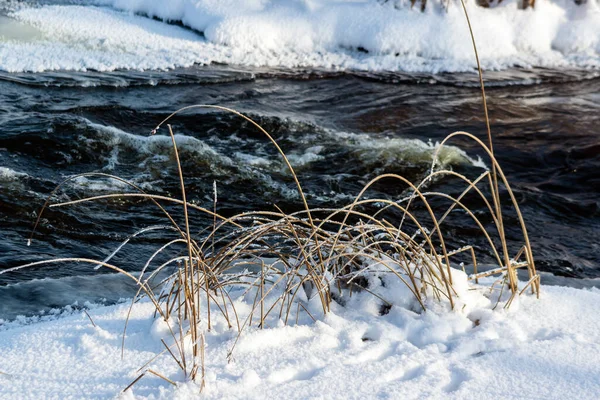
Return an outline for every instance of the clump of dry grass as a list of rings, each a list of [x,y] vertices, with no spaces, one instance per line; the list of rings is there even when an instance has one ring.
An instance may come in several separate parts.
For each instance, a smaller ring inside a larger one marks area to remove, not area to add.
[[[129,238],[104,260],[74,258],[40,261],[0,272],[5,273],[19,269],[50,263],[83,262],[111,269],[127,276],[137,284],[139,289],[130,306],[142,295],[154,304],[158,316],[165,321],[172,337],[171,344],[163,340],[163,354],[169,354],[189,379],[204,382],[204,331],[210,330],[215,319],[222,319],[240,334],[251,324],[264,329],[269,319],[293,325],[302,313],[314,320],[329,312],[333,301],[342,303],[344,297],[357,290],[372,293],[388,308],[394,304],[370,289],[363,279],[373,271],[392,275],[406,286],[421,309],[425,311],[427,300],[443,301],[454,307],[457,294],[453,287],[451,268],[459,266],[451,260],[460,253],[467,253],[476,272],[468,278],[475,281],[487,275],[499,275],[502,284],[497,290],[509,290],[511,295],[505,306],[529,287],[538,295],[539,284],[525,225],[517,203],[506,178],[491,149],[479,139],[467,132],[454,132],[441,142],[434,156],[449,142],[458,137],[468,138],[478,144],[488,156],[492,168],[473,179],[451,170],[434,168],[421,182],[414,184],[400,175],[384,174],[372,179],[349,205],[336,209],[310,208],[298,178],[283,151],[265,130],[249,118],[233,110],[217,106],[197,105],[177,111],[159,125],[157,130],[177,114],[191,108],[211,108],[234,113],[255,125],[278,149],[296,184],[304,210],[286,214],[283,210],[245,212],[226,218],[217,212],[216,192],[212,211],[188,202],[176,141],[171,127],[167,125],[177,163],[181,189],[181,199],[146,193],[138,187],[118,177],[106,174],[84,174],[88,176],[112,179],[127,183],[137,193],[115,193],[50,204],[50,197],[40,212],[36,226],[47,207],[54,208],[103,199],[148,199],[165,215],[168,225],[156,225],[136,232],[133,236],[152,230],[169,230],[178,236],[167,241],[148,258],[139,274],[132,274],[110,263],[111,257],[128,242]],[[493,255],[497,268],[477,274],[476,250],[472,245],[450,250],[441,227],[454,209],[462,209],[490,244],[486,252]],[[499,194],[501,187],[509,194],[508,206],[516,212],[523,235],[523,246],[511,254],[504,232],[503,211],[505,207]],[[404,186],[408,195],[399,201],[365,197],[370,188],[385,179]],[[429,181],[455,179],[464,183],[464,191],[458,196],[427,190]],[[251,311],[242,319],[230,294],[230,288],[241,286],[252,301]],[[486,207],[495,229],[486,229],[481,216],[471,211],[465,203],[467,197],[477,197]],[[152,261],[167,249],[178,244],[185,246],[185,253],[170,259],[157,267],[150,268]],[[192,235],[190,220],[196,217],[197,213],[210,221],[199,235]],[[529,281],[519,289],[516,270],[525,267],[529,270]],[[169,202],[181,208],[184,224],[179,224],[166,206]],[[151,361],[140,369],[140,378],[148,373],[170,380],[150,368]],[[432,199],[445,199],[450,205],[441,210],[431,206]],[[174,266],[174,271],[157,284],[153,283],[156,277]],[[310,311],[309,302],[317,300],[320,315]]]
[[[30,267],[53,263],[82,262],[116,271],[132,279],[139,286],[131,306],[143,295],[155,306],[156,315],[166,323],[172,340],[162,340],[164,350],[154,358],[168,353],[188,378],[204,384],[205,331],[211,329],[215,320],[224,321],[240,335],[251,325],[264,329],[271,320],[295,325],[302,314],[314,320],[330,312],[332,302],[343,303],[343,297],[357,290],[368,292],[377,297],[386,308],[392,307],[393,303],[370,289],[364,278],[372,272],[385,273],[402,282],[413,296],[418,307],[424,311],[428,301],[443,301],[453,308],[457,297],[453,284],[452,268],[459,265],[454,259],[461,253],[467,254],[475,271],[468,279],[475,281],[487,275],[499,275],[500,291],[510,291],[507,308],[516,296],[530,288],[532,293],[539,295],[540,285],[524,220],[507,179],[494,155],[482,77],[482,95],[488,131],[488,144],[467,132],[455,132],[447,136],[437,148],[433,160],[447,143],[462,137],[477,144],[487,156],[491,168],[473,179],[449,169],[437,168],[434,160],[430,173],[416,184],[397,174],[385,174],[373,178],[350,204],[336,209],[309,207],[299,179],[284,152],[270,134],[252,119],[234,110],[214,105],[195,105],[176,111],[158,125],[153,133],[165,125],[171,138],[182,198],[149,194],[136,185],[116,176],[100,173],[87,173],[68,178],[53,191],[39,213],[31,237],[46,209],[105,199],[146,199],[164,214],[167,224],[149,227],[136,232],[132,236],[153,230],[167,230],[176,234],[176,238],[167,241],[152,254],[136,275],[110,263],[111,259],[129,240],[124,241],[106,260],[66,258],[41,261],[5,270],[1,274]],[[188,202],[184,177],[174,133],[168,122],[179,113],[199,107],[232,113],[254,125],[277,149],[294,180],[303,210],[291,213],[276,210],[244,212],[228,217],[218,214],[216,183],[212,210]],[[50,204],[53,195],[67,182],[80,176],[118,180],[136,192],[109,194]],[[487,249],[477,249],[470,245],[455,249],[449,248],[442,226],[454,210],[462,210],[488,243]],[[384,180],[404,186],[406,196],[398,201],[365,197],[370,188]],[[505,233],[504,214],[508,209],[516,214],[523,241],[519,248],[510,249]],[[458,196],[427,190],[431,181],[440,179],[461,181],[465,188]],[[231,295],[231,288],[243,288],[245,297],[253,299],[250,311],[241,316]],[[152,269],[152,261],[175,245],[184,246],[185,252]],[[496,267],[483,273],[477,273],[477,253],[492,254]],[[488,215],[484,217],[493,222],[493,229],[486,228],[482,215],[471,210],[465,200],[473,198],[484,204]],[[130,386],[149,373],[175,383],[150,367],[154,359],[140,368],[138,377]],[[207,222],[199,234],[193,235],[190,221],[198,217],[205,218]],[[520,288],[516,270],[527,267],[529,281]],[[166,205],[179,207],[183,217],[183,224],[176,222],[172,208]],[[442,209],[431,204],[441,199],[447,203]],[[502,189],[508,194],[508,199],[499,196]],[[310,304],[318,303],[316,311]],[[125,341],[126,322],[123,335]]]

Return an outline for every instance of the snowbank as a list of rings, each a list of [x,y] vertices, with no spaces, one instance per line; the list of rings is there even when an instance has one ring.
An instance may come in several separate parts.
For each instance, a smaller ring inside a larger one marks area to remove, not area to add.
[[[11,13],[11,17],[24,25],[19,29],[30,32],[0,40],[0,70],[15,72],[20,71],[68,70],[165,69],[214,62],[258,66],[317,67],[376,71],[437,72],[469,71],[476,67],[464,13],[458,3],[452,3],[447,12],[437,3],[431,3],[423,14],[402,1],[276,0],[174,0],[169,2],[153,0],[99,0],[93,3],[111,8],[83,5],[25,7]],[[596,0],[578,7],[570,0],[539,0],[535,10],[517,10],[517,0],[507,0],[492,9],[479,8],[471,1],[468,6],[483,65],[489,69],[502,69],[515,66],[569,67],[586,68],[600,67],[600,6]],[[180,21],[191,30],[142,17],[153,17],[167,21]],[[40,34],[30,33],[33,26]]]
[[[485,289],[470,291],[458,285],[465,306],[452,311],[434,307],[420,314],[398,304],[386,315],[380,316],[378,299],[366,293],[355,294],[344,307],[335,304],[330,314],[314,323],[306,318],[296,326],[281,326],[263,330],[252,328],[243,334],[235,349],[232,361],[227,362],[227,353],[235,341],[236,331],[218,323],[206,337],[206,398],[287,398],[291,399],[378,398],[474,398],[485,399],[536,398],[556,399],[560,398],[595,399],[600,390],[600,317],[597,311],[600,291],[543,286],[542,299],[522,295],[507,311],[484,296]],[[138,369],[162,350],[159,338],[168,338],[164,324],[153,319],[153,306],[146,301],[134,306],[128,330],[124,358],[120,357],[121,336],[128,305],[92,308],[88,311],[96,326],[81,312],[67,310],[55,319],[28,325],[18,321],[0,326],[0,397],[4,399],[75,398],[113,398],[139,375]],[[149,373],[122,398],[196,398],[200,388],[190,381],[176,387]],[[162,356],[151,364],[152,369],[176,381],[184,380],[171,357]],[[237,308],[244,310],[243,299],[237,299]],[[399,288],[387,286],[388,294]]]

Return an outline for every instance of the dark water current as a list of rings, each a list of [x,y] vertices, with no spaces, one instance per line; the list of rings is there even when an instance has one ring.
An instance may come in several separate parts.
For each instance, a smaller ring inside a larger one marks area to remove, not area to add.
[[[119,175],[155,194],[179,196],[177,172],[166,130],[150,138],[150,130],[171,112],[181,107],[201,103],[231,107],[251,116],[273,134],[296,169],[311,206],[340,206],[349,202],[370,179],[381,173],[398,173],[416,181],[429,171],[434,144],[453,131],[465,130],[485,139],[485,126],[476,75],[423,76],[392,74],[378,75],[305,71],[242,69],[214,66],[167,72],[61,73],[27,74],[0,73],[0,270],[51,257],[74,257],[105,258],[125,237],[146,226],[165,223],[158,212],[144,201],[101,201],[47,211],[30,247],[26,242],[38,211],[54,187],[69,175],[92,171]],[[527,223],[538,269],[561,277],[600,278],[600,80],[594,72],[556,72],[540,70],[489,73],[488,97],[496,155],[511,183]],[[225,215],[256,209],[274,210],[275,204],[289,211],[300,209],[301,205],[291,177],[275,150],[257,130],[236,116],[214,111],[191,110],[171,121],[178,139],[190,200],[206,207],[212,207],[213,180],[218,184],[218,210]],[[58,264],[0,276],[0,320],[85,300],[115,300],[127,293],[122,280],[112,275],[101,275],[88,264]],[[440,156],[447,167],[475,178],[484,171],[478,157],[489,167],[483,151],[470,141],[458,140]],[[113,261],[127,270],[138,270],[162,241],[165,232],[147,234],[133,240]],[[115,182],[84,176],[65,185],[54,198],[54,202],[128,190]],[[454,248],[469,243],[482,244],[483,237],[460,218],[450,219],[444,229]],[[370,195],[398,199],[406,188],[383,180]],[[431,183],[431,189],[458,195],[464,187],[452,179]],[[521,239],[514,216],[507,213],[507,236],[513,246]],[[206,221],[199,219],[194,227],[200,229]]]

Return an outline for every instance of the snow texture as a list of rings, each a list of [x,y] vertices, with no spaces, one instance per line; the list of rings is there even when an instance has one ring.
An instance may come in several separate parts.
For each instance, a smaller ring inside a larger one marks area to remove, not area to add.
[[[263,330],[253,327],[242,334],[229,363],[226,357],[236,338],[237,330],[228,328],[224,321],[216,323],[206,337],[206,379],[205,398],[250,399],[276,398],[297,399],[431,398],[436,399],[472,398],[485,399],[537,398],[552,399],[595,399],[600,390],[600,318],[596,308],[600,298],[599,290],[543,286],[541,300],[524,294],[507,310],[484,296],[488,289],[469,290],[464,274],[458,272],[453,276],[460,301],[454,312],[441,304],[419,314],[407,307],[407,290],[390,279],[379,289],[395,303],[386,315],[379,315],[380,301],[366,292],[354,294],[343,307],[335,303],[327,316],[318,316],[316,308],[311,309],[317,321],[302,316],[297,326],[284,326],[280,323]],[[185,380],[172,358],[163,355],[150,364],[152,369],[180,383],[176,387],[149,373],[125,393],[118,394],[139,375],[138,369],[162,350],[160,339],[170,340],[165,321],[153,319],[153,307],[148,301],[134,305],[126,340],[124,358],[120,354],[121,337],[128,304],[90,308],[89,313],[96,326],[80,311],[67,309],[57,315],[34,319],[36,323],[23,319],[0,325],[0,399],[79,398],[119,398],[186,399],[199,397],[199,384]],[[242,315],[252,306],[241,297],[236,300],[236,306]]]
[[[0,16],[0,69],[8,72],[70,70],[111,71],[117,69],[168,69],[215,62],[251,66],[309,67],[374,71],[443,72],[472,71],[476,65],[465,16],[458,2],[451,1],[447,12],[439,2],[430,2],[425,13],[412,8],[407,1],[341,0],[99,0],[73,5],[24,6],[9,13],[9,18]],[[518,10],[517,0],[507,0],[489,10],[476,6],[472,0],[467,3],[482,62],[487,69],[502,69],[517,66],[600,68],[600,4],[594,0],[577,7],[572,0],[538,0],[535,9]],[[185,27],[166,22],[181,22]]]

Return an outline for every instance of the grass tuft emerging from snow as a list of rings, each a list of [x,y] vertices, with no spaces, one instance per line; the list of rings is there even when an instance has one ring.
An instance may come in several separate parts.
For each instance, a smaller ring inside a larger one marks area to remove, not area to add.
[[[211,331],[206,333],[206,383],[201,399],[265,399],[265,392],[272,398],[302,399],[313,398],[328,399],[405,398],[460,399],[476,397],[484,400],[501,398],[594,399],[600,389],[600,322],[596,306],[600,301],[600,291],[546,286],[539,301],[530,295],[517,298],[509,310],[498,308],[484,294],[483,286],[471,292],[468,309],[451,311],[431,309],[421,314],[396,305],[384,316],[379,315],[376,299],[365,292],[353,294],[351,301],[343,307],[333,302],[331,312],[314,323],[304,314],[296,327],[278,325],[263,330],[253,324],[238,341],[233,359],[228,362],[227,355],[238,335],[224,323],[214,323]],[[111,399],[139,375],[138,368],[164,349],[159,339],[170,340],[162,319],[154,319],[155,307],[145,299],[137,303],[129,314],[129,304],[88,309],[96,328],[83,312],[27,326],[15,326],[0,333],[0,399],[37,399],[48,398]],[[126,399],[193,399],[199,397],[199,384],[185,380],[178,366],[168,357],[158,357],[150,368],[179,383],[176,387],[149,372],[120,398]],[[122,327],[130,315],[125,356],[121,358]]]
[[[480,140],[464,131],[451,134],[437,147],[434,161],[447,142],[459,136],[476,141],[488,155],[492,168],[473,179],[433,164],[430,173],[416,185],[399,175],[385,174],[372,179],[350,204],[338,209],[310,208],[299,179],[285,154],[269,133],[247,116],[223,107],[198,105],[179,110],[157,126],[153,134],[166,125],[172,144],[181,186],[181,199],[149,194],[134,184],[109,174],[91,173],[72,176],[57,187],[39,213],[37,224],[48,207],[62,207],[103,199],[147,199],[165,215],[164,225],[154,225],[137,231],[104,260],[74,258],[41,261],[2,271],[0,274],[31,267],[64,262],[85,262],[97,269],[103,267],[122,273],[133,280],[139,288],[127,312],[118,316],[125,330],[119,334],[107,333],[105,338],[121,349],[121,357],[127,360],[131,345],[137,347],[135,313],[151,311],[155,318],[148,327],[154,346],[127,385],[120,389],[127,393],[148,379],[159,380],[168,385],[189,380],[197,390],[211,392],[218,385],[206,352],[211,351],[215,340],[222,341],[222,361],[236,362],[237,354],[288,346],[289,339],[306,334],[307,340],[314,337],[314,331],[349,317],[353,323],[368,320],[360,338],[351,335],[348,339],[357,347],[361,342],[378,341],[385,332],[376,327],[388,320],[409,330],[402,335],[411,345],[426,346],[468,331],[494,315],[490,309],[507,308],[528,289],[539,296],[539,283],[525,226],[510,187],[491,150]],[[184,175],[178,153],[176,136],[168,123],[176,114],[195,108],[203,108],[234,113],[256,127],[276,147],[288,168],[304,210],[288,213],[281,210],[246,212],[227,217],[218,213],[218,188],[215,182],[212,208],[204,208],[187,201]],[[483,251],[470,246],[453,249],[448,247],[443,223],[457,214],[466,219],[488,239],[489,247],[483,254],[494,256],[497,266],[477,274],[477,253]],[[140,265],[140,273],[130,273],[111,263],[112,258],[134,237],[157,231],[164,232],[164,243]],[[82,178],[112,180],[134,191],[123,193],[107,194],[51,204],[54,195],[65,183]],[[504,233],[503,216],[507,209],[516,215],[523,233],[523,246],[509,249]],[[310,378],[322,362],[312,367],[289,367],[270,374],[268,379],[272,384]],[[403,198],[395,201],[367,196],[371,188],[384,181],[390,181],[405,188]],[[455,179],[464,183],[464,191],[458,196],[427,190],[432,181]],[[257,386],[262,380],[255,370],[242,375],[243,386]],[[486,205],[490,215],[476,215],[467,206],[473,199]],[[530,279],[520,285],[515,270],[527,267]],[[499,194],[501,186],[509,196],[508,207],[503,206]],[[103,324],[88,316],[94,330],[99,333]],[[464,268],[465,260],[474,273],[468,276]],[[487,282],[486,287],[476,283],[480,278]],[[178,248],[180,254],[164,258]],[[245,335],[261,337],[249,341]],[[416,328],[424,323],[430,328]]]
[[[219,106],[197,105],[180,109],[161,122],[152,133],[166,126],[171,143],[181,189],[181,199],[149,194],[136,184],[106,173],[87,173],[70,177],[54,189],[39,213],[31,238],[48,207],[62,207],[103,199],[140,199],[149,201],[164,214],[164,223],[137,230],[104,260],[69,258],[40,261],[0,271],[0,274],[54,263],[81,262],[118,272],[132,279],[139,288],[129,307],[112,307],[115,314],[101,321],[86,312],[87,322],[91,333],[61,332],[79,340],[76,351],[87,351],[95,360],[118,359],[115,349],[120,348],[121,363],[138,362],[136,371],[127,375],[128,384],[122,389],[123,397],[133,396],[133,390],[146,388],[148,379],[176,387],[178,397],[203,393],[246,397],[248,388],[288,386],[290,382],[310,380],[320,374],[342,369],[346,380],[365,373],[364,368],[353,368],[353,364],[381,362],[398,353],[405,358],[402,369],[392,368],[377,373],[373,382],[383,387],[392,382],[413,381],[434,367],[456,337],[464,336],[475,327],[480,332],[499,316],[493,310],[506,309],[528,290],[539,297],[540,285],[524,220],[508,182],[494,155],[483,86],[481,81],[485,114],[488,125],[488,144],[467,132],[450,133],[435,150],[431,172],[416,184],[397,174],[383,174],[372,179],[349,205],[336,209],[310,208],[299,178],[282,148],[264,128],[238,111]],[[303,210],[289,213],[280,209],[246,212],[227,217],[218,213],[218,186],[215,182],[212,207],[205,208],[187,201],[186,186],[175,134],[168,122],[181,112],[199,108],[233,113],[255,127],[279,152],[296,187]],[[474,141],[487,155],[491,168],[473,179],[436,164],[441,148],[458,138]],[[164,241],[135,274],[110,263],[113,258],[133,237],[156,231],[164,231]],[[64,183],[82,178],[113,180],[133,192],[109,194],[50,204]],[[490,244],[486,250],[468,245],[455,249],[449,248],[444,222],[458,214],[466,219]],[[219,380],[211,367],[226,364],[223,374],[247,353],[255,358],[226,392],[220,392],[228,378]],[[404,196],[397,200],[368,197],[368,193],[384,180],[404,188]],[[462,182],[465,188],[459,196],[428,190],[432,182],[452,179]],[[506,240],[504,226],[507,211],[523,235],[523,244],[513,249]],[[443,393],[455,393],[469,376],[463,369],[453,369],[444,381]],[[55,359],[79,358],[71,345],[54,346],[43,356]],[[477,273],[477,252],[492,256],[497,265],[485,272]],[[478,354],[483,350],[466,342],[457,354]],[[472,200],[485,205],[486,217],[469,209]],[[517,268],[526,268],[530,279],[524,284],[517,279]],[[335,359],[322,357],[341,353],[353,356],[339,365]],[[288,362],[280,365],[279,348],[292,355]],[[383,347],[362,353],[355,350],[372,347],[369,343],[385,343]],[[467,276],[464,266],[465,255],[474,273]],[[0,379],[12,379],[14,371],[7,368]],[[418,362],[409,358],[414,349],[421,349]],[[6,337],[22,340],[16,329]],[[171,396],[169,389],[160,389],[160,396]],[[115,333],[116,323],[125,327],[122,333]],[[178,247],[181,253],[173,257],[168,254]],[[298,397],[298,393],[281,393],[287,397]],[[124,381],[122,375],[111,383]],[[391,338],[399,342],[390,347]],[[54,332],[51,340],[60,340]]]

